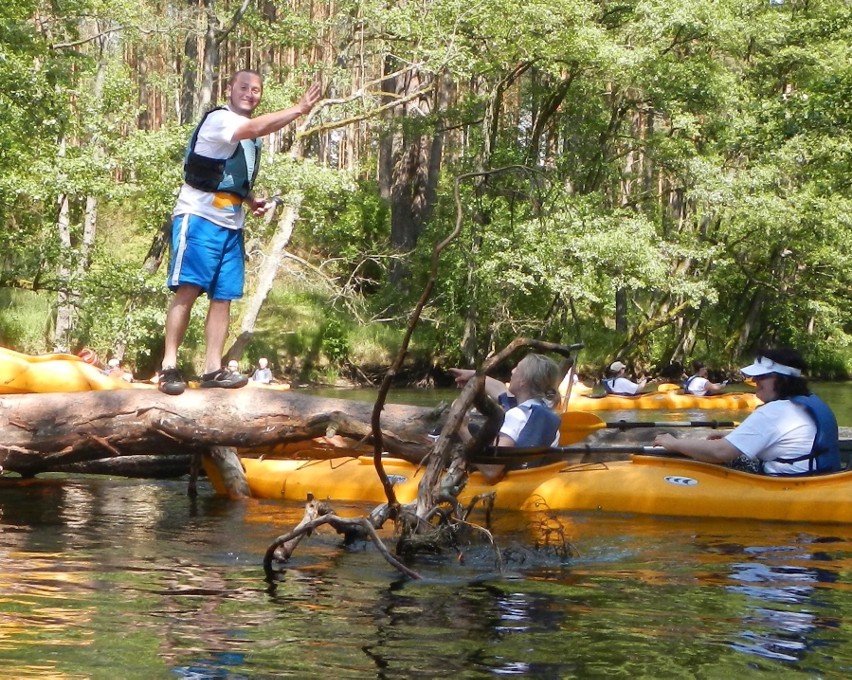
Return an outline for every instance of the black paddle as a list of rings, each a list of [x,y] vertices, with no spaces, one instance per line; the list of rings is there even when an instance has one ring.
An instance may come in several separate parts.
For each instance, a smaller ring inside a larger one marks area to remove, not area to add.
[[[619,445],[613,446],[588,444],[567,446],[522,448],[514,447],[488,447],[483,454],[474,455],[469,458],[469,462],[476,464],[487,464],[508,465],[529,462],[562,461],[567,456],[573,454],[605,453],[622,454],[635,454],[678,458],[683,456],[660,447],[632,445]]]

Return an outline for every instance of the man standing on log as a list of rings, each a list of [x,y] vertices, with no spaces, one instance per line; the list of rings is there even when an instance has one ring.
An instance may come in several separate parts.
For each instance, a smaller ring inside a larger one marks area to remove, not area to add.
[[[167,284],[175,294],[168,310],[165,327],[165,349],[158,389],[169,395],[180,395],[187,386],[177,366],[177,353],[187,329],[193,304],[202,293],[206,293],[210,301],[205,327],[205,370],[200,381],[200,387],[238,388],[247,384],[247,377],[223,367],[221,362],[230,319],[230,301],[242,298],[244,281],[244,248],[243,241],[244,203],[256,217],[265,214],[275,203],[254,196],[252,188],[259,166],[260,138],[277,131],[309,112],[319,100],[321,92],[319,84],[313,84],[295,106],[250,118],[262,97],[262,79],[256,71],[243,70],[234,74],[229,81],[227,106],[214,109],[205,115],[192,134],[185,157],[184,179],[173,214],[171,261]]]

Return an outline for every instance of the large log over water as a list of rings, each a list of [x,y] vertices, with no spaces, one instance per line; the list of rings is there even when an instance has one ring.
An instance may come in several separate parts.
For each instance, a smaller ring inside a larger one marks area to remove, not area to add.
[[[79,393],[10,395],[0,398],[0,467],[28,476],[42,472],[66,469],[73,463],[76,471],[86,471],[86,463],[135,456],[161,456],[196,453],[212,446],[263,447],[333,435],[369,442],[372,404],[336,399],[312,397],[294,392],[247,388],[236,390],[189,390],[179,397],[164,395],[155,390],[92,391]],[[440,409],[386,404],[381,422],[386,451],[417,461],[430,449],[427,433],[441,423]]]

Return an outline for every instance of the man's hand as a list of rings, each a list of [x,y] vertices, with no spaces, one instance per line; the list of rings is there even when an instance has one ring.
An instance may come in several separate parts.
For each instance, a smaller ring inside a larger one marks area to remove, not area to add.
[[[314,82],[301,98],[298,104],[301,115],[305,115],[310,112],[320,99],[322,94],[321,85],[319,82]]]
[[[276,205],[276,199],[259,199],[252,195],[250,195],[246,200],[248,206],[251,211],[252,215],[259,217],[264,215]]]

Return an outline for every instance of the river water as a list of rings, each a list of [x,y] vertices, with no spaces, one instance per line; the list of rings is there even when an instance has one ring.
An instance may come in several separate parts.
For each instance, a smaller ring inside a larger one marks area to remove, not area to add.
[[[282,581],[272,587],[263,580],[262,559],[268,545],[302,518],[300,504],[271,501],[232,502],[215,496],[203,481],[197,499],[187,498],[185,480],[152,481],[99,477],[57,478],[0,487],[0,666],[3,677],[26,678],[415,678],[453,677],[612,678],[846,678],[852,671],[852,526],[715,521],[592,514],[498,514],[492,529],[509,566],[501,570],[489,545],[473,541],[458,554],[419,558],[413,566],[425,577],[422,582],[404,579],[367,544],[344,549],[331,529],[321,530],[302,543]],[[840,415],[841,425],[852,426],[852,388],[831,385],[830,393],[818,389]],[[336,505],[339,514],[363,514],[370,506]]]

